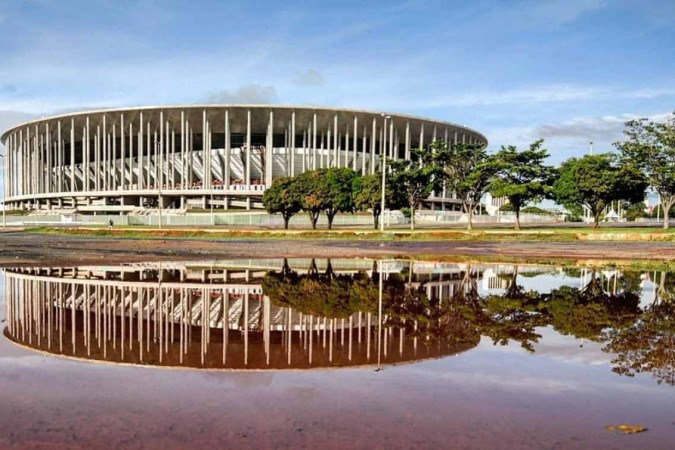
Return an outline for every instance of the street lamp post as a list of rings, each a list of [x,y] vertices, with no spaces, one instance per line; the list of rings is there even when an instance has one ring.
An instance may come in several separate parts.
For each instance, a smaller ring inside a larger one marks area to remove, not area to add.
[[[0,158],[1,156],[3,160],[3,166],[2,164],[3,172],[3,184],[2,207],[2,227],[5,228],[6,226],[6,201],[5,203],[6,195],[5,188],[7,184],[5,180],[6,175],[7,176],[6,172],[5,161],[5,156],[4,154],[0,154]]]
[[[385,206],[385,197],[386,175],[386,150],[387,124],[387,120],[390,119],[390,116],[381,114],[384,120],[383,131],[383,137],[381,159],[382,178],[381,191],[381,201],[380,224],[380,230],[383,232],[385,228],[384,218]]]

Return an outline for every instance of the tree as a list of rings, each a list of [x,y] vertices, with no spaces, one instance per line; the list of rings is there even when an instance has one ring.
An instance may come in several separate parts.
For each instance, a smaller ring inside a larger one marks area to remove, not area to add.
[[[294,179],[290,177],[275,178],[271,187],[264,192],[263,199],[263,204],[267,212],[271,214],[281,213],[284,220],[284,228],[288,229],[290,218],[302,210],[302,205],[297,190]]]
[[[489,186],[493,173],[494,166],[491,157],[482,145],[458,143],[451,146],[449,150],[449,162],[445,167],[447,183],[446,187],[455,192],[462,203],[463,210],[468,215],[468,230],[472,229],[473,212]]]
[[[531,144],[528,150],[520,151],[514,146],[502,147],[494,157],[491,164],[495,174],[488,188],[494,197],[507,197],[512,206],[516,216],[515,229],[520,230],[520,209],[530,202],[539,201],[549,196],[555,172],[552,167],[544,165],[544,161],[549,155],[547,150],[542,148],[543,140],[538,140]]]
[[[557,202],[569,208],[576,206],[584,206],[588,208],[593,216],[595,229],[599,226],[600,217],[606,207],[615,201],[624,200],[634,203],[643,200],[647,184],[641,172],[631,165],[619,165],[617,159],[613,154],[607,154],[586,155],[581,158],[571,158],[565,161],[558,170],[558,177],[553,186],[554,197]]]
[[[328,196],[327,190],[327,186],[324,180],[326,169],[321,169],[317,170],[304,172],[295,177],[295,183],[298,195],[302,206],[302,210],[308,213],[313,230],[316,229],[318,218],[321,212],[326,209],[326,200]]]
[[[373,215],[374,223],[374,229],[378,229],[381,212],[381,177],[382,172],[355,178],[353,186],[355,206],[357,210],[364,211],[371,210]],[[405,204],[405,199],[401,199],[401,191],[397,189],[393,189],[391,183],[391,179],[388,179],[385,189],[385,208],[395,209],[399,208],[401,204]]]
[[[324,199],[324,210],[327,216],[328,222],[328,228],[332,229],[333,219],[337,213],[349,213],[354,212],[355,208],[354,195],[354,181],[357,177],[356,173],[350,168],[332,168],[325,171],[321,181],[325,186],[325,191],[327,195]]]
[[[411,230],[414,230],[415,220],[415,210],[422,201],[427,198],[433,191],[441,189],[445,175],[444,167],[448,160],[449,156],[447,145],[441,141],[435,141],[427,148],[411,149],[411,158],[406,160],[393,160],[388,162],[391,172],[389,176],[391,182],[406,200],[406,205],[410,208],[411,222]]]
[[[624,158],[643,170],[651,187],[659,194],[661,202],[664,206],[663,229],[669,228],[669,211],[675,203],[675,112],[667,120],[662,123],[651,121],[645,118],[626,122],[626,129],[624,133],[627,140],[613,144],[621,151]]]

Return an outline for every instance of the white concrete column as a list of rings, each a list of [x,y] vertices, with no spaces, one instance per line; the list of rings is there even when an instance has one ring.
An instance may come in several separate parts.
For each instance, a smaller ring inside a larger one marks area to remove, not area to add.
[[[272,185],[273,177],[273,145],[274,141],[273,137],[274,129],[274,114],[271,108],[269,115],[269,120],[267,136],[267,141],[265,169],[265,183],[268,187]]]
[[[137,189],[141,190],[145,188],[144,176],[143,171],[143,148],[144,138],[143,134],[144,130],[143,121],[143,114],[144,113],[140,112],[139,117],[139,129],[137,137],[138,142],[137,145],[138,149],[137,164]]]
[[[333,130],[334,134],[333,151],[333,159],[331,167],[340,167],[339,162],[339,156],[340,146],[338,126],[338,118],[337,114],[334,114],[334,119]]]
[[[390,120],[389,129],[389,155],[390,153],[392,159],[394,159],[394,123],[393,119]]]
[[[54,164],[52,139],[51,134],[49,121],[45,125],[45,138],[46,142],[45,143],[47,171],[47,182],[45,188],[45,193],[52,193],[53,189],[52,186],[54,178]]]
[[[131,119],[129,122],[129,130],[128,135],[129,145],[128,149],[129,161],[129,185],[128,189],[132,189],[132,185],[134,184],[134,150],[133,145],[134,139],[133,122]]]
[[[350,125],[348,124],[346,125],[345,142],[345,150],[344,165],[345,169],[350,167],[349,162],[350,144],[351,142],[350,139]]]
[[[411,143],[410,126],[410,122],[406,121],[405,142],[405,158],[408,162],[410,160],[411,156],[410,152],[411,148]]]
[[[156,179],[156,188],[164,188],[166,179],[163,166],[164,158],[160,157],[164,155],[167,142],[165,142],[165,132],[164,115],[163,111],[160,111],[159,120],[159,141],[157,136],[157,132],[155,132],[155,136],[153,144],[153,148],[155,153],[154,158],[155,174],[158,174],[158,179]]]
[[[186,144],[185,121],[185,114],[184,110],[181,110],[180,120],[181,124],[181,130],[180,134],[181,138],[180,147],[180,158],[181,162],[180,177],[180,182],[182,189],[186,189],[186,152]],[[184,204],[181,202],[181,208],[184,208]]]
[[[419,144],[418,148],[424,148],[424,123],[421,124],[420,133]]]
[[[121,174],[121,179],[119,184],[122,188],[126,190],[127,188],[126,163],[126,152],[125,131],[124,114],[120,114],[120,152]]]
[[[123,181],[124,172],[123,174],[124,166],[124,159],[120,158],[121,165],[120,168],[120,175],[118,178],[117,160],[118,162],[117,153],[117,124],[113,120],[111,135],[111,140],[110,140],[112,151],[111,163],[113,172],[112,182],[111,185],[111,189],[115,190],[121,185],[122,181],[117,181],[121,178]]]
[[[361,172],[362,176],[366,176],[366,172],[367,150],[367,127],[364,123],[363,129],[362,140],[362,163]]]
[[[101,182],[102,186],[101,187],[106,190],[110,188],[111,167],[110,154],[110,147],[108,146],[107,131],[106,115],[104,113],[103,117],[102,132],[101,138],[102,142],[102,150],[103,158],[101,166],[102,178]]]
[[[156,165],[156,147],[152,141],[153,135],[151,131],[151,126],[150,117],[146,122],[146,131],[145,135],[146,143],[145,141],[146,149],[145,161],[146,167],[146,188],[150,189],[150,185],[157,184],[156,175],[155,171],[152,170],[153,158]],[[153,182],[153,176],[155,181]]]
[[[90,125],[90,119],[87,115],[85,129],[86,127],[86,143],[85,147],[86,157],[86,161],[84,169],[85,169],[85,187],[86,185],[85,191],[89,191],[91,187],[90,182],[90,150],[91,150],[90,146],[91,142]]]
[[[175,134],[175,130],[173,127],[169,127],[170,131],[171,143],[170,147],[171,157],[168,167],[169,167],[171,180],[171,188],[175,190],[176,188],[176,155]],[[167,120],[167,126],[169,126],[169,122]]]
[[[245,184],[250,187],[251,183],[251,111],[249,108],[247,111],[247,117],[246,140],[246,156],[245,179]]]
[[[377,128],[376,117],[373,117],[371,136],[371,166],[370,170],[371,174],[375,174],[375,156],[376,142]]]
[[[326,154],[326,167],[328,168],[333,167],[333,163],[332,159],[333,155],[333,149],[331,149],[332,137],[332,130],[330,126],[329,127],[327,131],[326,148],[325,152]]]
[[[101,187],[101,179],[103,170],[101,169],[100,138],[100,125],[96,125],[96,131],[94,135],[94,158],[93,171],[94,181],[93,179],[94,190],[99,191]]]
[[[353,127],[354,131],[353,138],[353,153],[352,168],[356,173],[357,169],[358,146],[358,119],[356,115],[354,117],[354,122]]]
[[[225,152],[224,185],[228,190],[231,183],[231,136],[230,127],[229,110],[225,110],[225,140],[224,144]]]
[[[291,171],[290,175],[294,177],[296,174],[296,166],[295,162],[296,158],[296,113],[294,110],[291,115],[291,146],[290,144],[291,150],[291,162],[290,160],[291,167]]]
[[[189,126],[189,119],[186,123],[186,127],[189,131],[188,132],[189,139],[187,153],[188,151],[188,179],[189,185],[191,188],[193,184],[194,172],[194,151],[193,153],[194,145],[194,133],[193,129]]]
[[[76,167],[75,162],[75,129],[74,118],[71,118],[70,129],[70,192],[73,193],[76,191],[75,170]]]
[[[316,170],[317,152],[317,114],[315,111],[313,114],[313,124],[311,128],[312,132],[312,170]]]

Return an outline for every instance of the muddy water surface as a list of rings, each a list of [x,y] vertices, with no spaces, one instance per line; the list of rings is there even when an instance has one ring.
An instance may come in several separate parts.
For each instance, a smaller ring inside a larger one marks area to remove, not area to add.
[[[8,269],[0,275],[0,301],[4,329],[0,341],[0,446],[22,448],[113,448],[296,447],[623,448],[672,448],[675,432],[675,274],[507,265],[466,265],[357,259],[207,261],[96,266]],[[616,434],[604,428],[624,423],[646,426],[648,431],[633,435]]]

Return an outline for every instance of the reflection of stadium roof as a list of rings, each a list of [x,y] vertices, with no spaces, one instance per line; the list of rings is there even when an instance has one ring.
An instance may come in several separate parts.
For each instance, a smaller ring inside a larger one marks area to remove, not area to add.
[[[261,278],[266,272],[261,269],[262,262],[249,262],[238,268],[234,263],[212,264],[150,264],[104,267],[13,269],[7,270],[7,289],[8,325],[4,334],[15,343],[40,351],[68,357],[124,363],[223,369],[273,369],[353,366],[373,364],[393,364],[449,355],[469,349],[478,344],[479,336],[469,336],[460,344],[435,343],[430,346],[409,335],[405,327],[388,326],[388,317],[362,311],[340,320],[313,316],[273,304],[262,291]],[[349,271],[355,270],[340,260],[331,261],[332,267]],[[372,268],[372,261],[364,261],[363,268]]]

